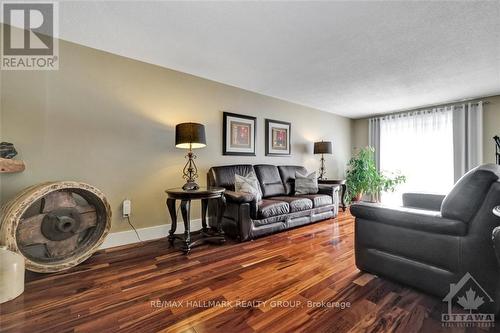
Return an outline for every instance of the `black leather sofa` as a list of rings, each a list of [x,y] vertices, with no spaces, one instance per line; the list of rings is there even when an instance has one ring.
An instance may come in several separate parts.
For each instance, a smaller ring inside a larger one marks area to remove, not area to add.
[[[322,220],[334,217],[338,214],[339,195],[338,195],[339,187],[330,185],[319,185],[319,193],[295,196],[294,184],[296,170],[305,175],[307,171],[304,167],[295,166],[253,165],[243,164],[212,167],[209,171],[207,177],[207,186],[217,186],[226,188],[225,196],[227,203],[222,222],[222,227],[226,234],[241,241],[245,241],[276,232]],[[245,176],[253,171],[257,175],[264,198],[260,202],[251,194],[234,191],[234,184],[235,174]],[[209,203],[208,211],[210,224],[212,227],[215,220],[216,207],[214,203]]]
[[[372,203],[358,203],[351,206],[351,212],[355,217],[355,250],[356,264],[359,269],[389,278],[417,288],[440,297],[446,296],[450,291],[450,284],[456,284],[468,272],[473,277],[494,301],[490,303],[487,297],[483,297],[485,303],[483,308],[498,313],[500,309],[500,219],[492,213],[494,207],[500,205],[500,165],[488,164],[471,170],[458,181],[450,193],[445,196],[408,193],[403,196],[403,207],[394,208]]]

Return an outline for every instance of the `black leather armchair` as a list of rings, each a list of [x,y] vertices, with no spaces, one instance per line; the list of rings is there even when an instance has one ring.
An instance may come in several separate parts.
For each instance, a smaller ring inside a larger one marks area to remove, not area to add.
[[[492,311],[500,312],[500,218],[492,213],[493,208],[500,204],[500,166],[490,164],[473,169],[460,179],[449,194],[445,196],[410,193],[403,195],[403,207],[391,207],[370,203],[357,203],[351,206],[351,212],[355,217],[355,249],[356,263],[359,269],[389,278],[409,285],[443,298],[450,290],[450,284],[456,283],[467,273],[471,274],[495,301],[484,305]]]

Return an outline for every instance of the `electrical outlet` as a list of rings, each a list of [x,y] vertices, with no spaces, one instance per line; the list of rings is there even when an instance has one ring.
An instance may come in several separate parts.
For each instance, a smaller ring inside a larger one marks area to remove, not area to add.
[[[131,213],[131,201],[128,199],[127,199],[123,201],[122,207],[122,211],[123,217],[129,217]]]

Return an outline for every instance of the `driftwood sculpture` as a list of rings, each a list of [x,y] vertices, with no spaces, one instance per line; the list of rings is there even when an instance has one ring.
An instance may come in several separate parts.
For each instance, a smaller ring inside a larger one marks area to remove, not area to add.
[[[1,142],[0,145],[0,157],[3,158],[7,159],[11,159],[17,155],[17,152],[13,144],[11,143],[5,142]]]
[[[111,212],[109,204],[102,192],[93,186],[84,183],[68,181],[45,183],[28,188],[23,191],[2,209],[0,228],[0,244],[5,246],[10,250],[22,254],[26,260],[26,268],[32,271],[45,273],[65,270],[82,262],[92,255],[102,243],[109,231],[111,224]]]

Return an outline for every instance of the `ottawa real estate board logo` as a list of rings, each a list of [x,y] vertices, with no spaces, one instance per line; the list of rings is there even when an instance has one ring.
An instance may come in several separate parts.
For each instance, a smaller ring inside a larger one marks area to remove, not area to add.
[[[1,57],[0,61],[2,70],[57,70],[59,65],[58,46],[58,4],[54,2],[1,2],[1,16],[2,22],[1,41]]]
[[[494,300],[490,296],[470,273],[466,273],[461,280],[455,284],[451,284],[449,293],[445,297],[443,301],[448,303],[448,312],[442,314],[442,327],[480,327],[484,328],[495,327],[495,317],[491,310],[494,304]],[[464,311],[454,311],[453,304],[458,304]]]

